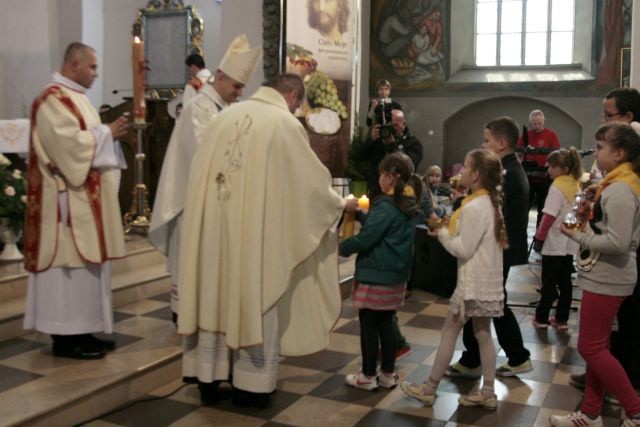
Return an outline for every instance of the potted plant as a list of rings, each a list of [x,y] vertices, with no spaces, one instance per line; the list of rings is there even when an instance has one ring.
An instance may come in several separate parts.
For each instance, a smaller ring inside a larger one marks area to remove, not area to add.
[[[0,259],[21,259],[22,256],[18,250],[16,244],[22,234],[27,197],[26,192],[27,183],[20,170],[10,170],[8,167],[11,163],[4,155],[0,154],[0,238],[5,245],[3,252],[0,255]]]
[[[370,172],[370,164],[369,160],[364,158],[362,153],[366,139],[366,131],[362,126],[358,125],[354,130],[353,137],[349,148],[349,152],[346,170],[345,171],[346,175],[350,180],[350,191],[354,196],[359,197],[367,193],[367,179]],[[356,117],[356,124],[358,122]]]

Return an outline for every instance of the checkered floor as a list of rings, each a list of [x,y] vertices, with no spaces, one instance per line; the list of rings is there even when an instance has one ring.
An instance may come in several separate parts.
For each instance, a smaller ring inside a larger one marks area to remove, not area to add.
[[[534,263],[512,269],[508,285],[510,302],[528,306],[513,308],[522,330],[526,347],[531,351],[534,371],[516,378],[497,379],[496,390],[500,401],[497,411],[489,412],[481,409],[460,407],[457,402],[459,395],[468,392],[476,385],[476,381],[443,379],[435,406],[427,409],[417,401],[406,397],[400,390],[370,392],[354,389],[344,384],[344,375],[358,371],[360,364],[359,329],[356,311],[346,299],[340,320],[331,336],[329,349],[306,357],[283,359],[280,365],[277,390],[269,407],[261,410],[234,407],[229,400],[223,400],[213,407],[201,407],[197,387],[176,381],[154,391],[146,402],[140,402],[88,424],[94,426],[189,426],[193,425],[276,426],[280,425],[383,426],[427,425],[432,426],[547,426],[549,414],[563,414],[578,409],[583,394],[569,385],[569,374],[584,371],[584,363],[577,351],[577,311],[571,313],[569,332],[534,330],[530,324],[533,311],[527,304],[538,299],[537,289],[540,266]],[[447,301],[423,290],[415,290],[398,315],[401,329],[414,351],[396,364],[401,380],[423,381],[433,362],[447,308]],[[0,397],[26,384],[32,384],[76,362],[49,357],[50,349],[49,338],[40,334],[32,334],[0,344]],[[178,345],[179,339],[174,333],[170,322],[169,293],[118,308],[115,313],[115,337],[119,349],[143,348],[146,341],[152,340],[156,347],[161,340],[167,347]],[[621,414],[621,408],[605,405],[603,417],[605,426],[619,426]],[[496,340],[499,364],[507,361]],[[573,297],[579,301],[582,293],[575,288]],[[459,338],[455,358],[459,356],[462,346]]]
[[[405,397],[400,390],[369,392],[350,388],[344,384],[344,376],[357,370],[360,366],[359,329],[356,310],[345,300],[341,318],[331,338],[329,349],[307,357],[284,359],[280,366],[278,388],[269,407],[262,410],[233,407],[228,399],[212,407],[200,407],[198,388],[192,385],[183,387],[169,397],[137,404],[120,412],[106,416],[91,426],[123,425],[186,426],[192,425],[275,426],[279,425],[394,426],[410,425],[519,426],[548,425],[549,414],[573,412],[580,404],[582,393],[568,385],[569,374],[583,371],[584,363],[576,351],[576,312],[571,312],[570,331],[562,333],[554,330],[535,330],[530,325],[533,308],[515,308],[527,347],[531,352],[535,371],[516,378],[500,379],[495,383],[500,403],[496,412],[460,407],[457,402],[458,395],[471,391],[477,381],[443,379],[435,406],[428,409],[415,400]],[[412,345],[413,352],[396,364],[401,380],[422,381],[430,370],[439,340],[439,332],[447,312],[447,301],[422,290],[415,290],[398,315],[402,331]],[[537,299],[536,287],[540,268],[536,264],[513,269],[509,284],[510,302],[526,304]],[[603,417],[606,426],[619,426],[621,413],[618,407],[605,406]],[[181,386],[180,382],[174,382],[154,392],[155,396],[164,396]],[[498,355],[498,364],[507,360],[501,350]],[[462,347],[459,341],[455,357],[459,356]],[[573,298],[580,299],[580,291],[576,290]]]

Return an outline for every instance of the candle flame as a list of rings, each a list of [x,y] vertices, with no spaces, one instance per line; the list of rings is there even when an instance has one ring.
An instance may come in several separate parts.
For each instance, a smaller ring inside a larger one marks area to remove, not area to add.
[[[135,36],[134,39],[134,43],[139,44],[141,43],[141,39],[137,36]]]

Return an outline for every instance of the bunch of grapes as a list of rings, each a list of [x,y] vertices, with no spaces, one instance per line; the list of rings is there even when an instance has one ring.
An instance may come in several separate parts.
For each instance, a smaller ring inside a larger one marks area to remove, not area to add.
[[[306,77],[305,82],[306,90],[309,101],[317,105],[328,108],[334,111],[343,119],[347,119],[347,111],[345,106],[338,97],[337,89],[332,79],[327,74],[317,71]]]

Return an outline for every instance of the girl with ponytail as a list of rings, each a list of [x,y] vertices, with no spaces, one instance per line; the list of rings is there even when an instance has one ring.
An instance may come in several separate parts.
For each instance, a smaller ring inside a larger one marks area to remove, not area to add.
[[[450,299],[448,315],[442,330],[441,340],[432,370],[423,384],[402,383],[401,388],[408,395],[421,401],[427,406],[433,405],[436,398],[436,390],[453,356],[457,337],[469,318],[473,322],[474,332],[479,344],[483,381],[481,389],[459,398],[459,403],[465,406],[479,406],[493,411],[497,406],[497,397],[494,391],[496,352],[491,336],[491,318],[503,316],[503,250],[507,245],[507,235],[501,208],[501,192],[502,166],[499,158],[489,150],[479,149],[467,153],[461,175],[461,184],[470,190],[471,194],[464,199],[461,206],[452,216],[448,226],[428,233],[437,237],[447,251],[458,258],[458,280],[455,292]]]

